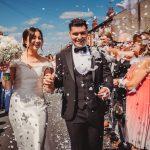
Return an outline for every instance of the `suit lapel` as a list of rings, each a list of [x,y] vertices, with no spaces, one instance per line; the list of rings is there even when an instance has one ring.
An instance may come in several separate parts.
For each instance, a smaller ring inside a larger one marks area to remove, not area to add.
[[[75,81],[74,72],[73,58],[72,55],[72,47],[66,50],[65,49],[65,54],[66,60],[65,58],[68,68],[68,69],[73,80]]]
[[[91,68],[94,68],[95,64],[95,59],[96,58],[92,57]],[[95,68],[92,72],[92,77],[94,83],[95,80]]]
[[[95,63],[95,58],[96,57],[92,56],[91,63],[91,68],[94,69]],[[92,77],[94,83],[95,80],[95,71],[96,70],[92,71]],[[92,55],[92,53],[90,47],[88,47],[89,50],[91,55]]]
[[[65,58],[66,62],[66,63],[68,67],[68,69],[73,80],[75,81],[74,72],[73,58],[72,53],[72,47],[66,50],[65,51],[65,56],[66,60]],[[95,69],[94,68],[95,64],[95,60],[94,55],[91,60],[91,68]],[[92,77],[94,83],[95,80],[95,71],[96,70],[92,71]],[[88,46],[90,52],[91,54],[91,50]]]

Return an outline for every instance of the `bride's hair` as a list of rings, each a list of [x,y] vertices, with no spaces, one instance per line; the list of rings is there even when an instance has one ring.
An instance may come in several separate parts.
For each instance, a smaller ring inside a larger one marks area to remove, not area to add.
[[[37,31],[40,33],[41,37],[42,45],[41,43],[41,48],[42,50],[43,40],[43,35],[41,30],[37,28],[33,27],[31,27],[29,28],[24,30],[23,35],[22,33],[23,43],[22,42],[23,47],[24,47],[28,49],[26,42],[27,42],[27,38],[29,37],[29,42],[31,45],[31,40],[34,38],[36,30]]]

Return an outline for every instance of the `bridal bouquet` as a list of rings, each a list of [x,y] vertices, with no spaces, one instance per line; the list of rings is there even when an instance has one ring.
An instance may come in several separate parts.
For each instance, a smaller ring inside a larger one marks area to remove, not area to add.
[[[3,37],[0,37],[0,65],[3,66],[9,65],[9,61],[10,62],[15,59],[17,59],[21,57],[22,52],[20,44],[16,41],[14,37],[5,36],[1,36]],[[10,80],[10,71],[7,71],[10,69],[7,69],[3,75],[3,78],[6,80]]]
[[[10,62],[12,60],[20,58],[20,57],[22,53],[21,47],[19,43],[16,41],[14,37],[5,36],[1,36],[3,37],[0,37],[0,64],[5,64],[3,63]]]

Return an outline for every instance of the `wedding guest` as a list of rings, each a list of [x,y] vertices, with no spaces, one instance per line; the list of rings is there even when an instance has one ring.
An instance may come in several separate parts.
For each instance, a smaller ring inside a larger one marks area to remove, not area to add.
[[[140,35],[134,35],[133,40],[134,44],[132,50],[134,52],[135,58],[131,60],[131,67],[127,74],[125,79],[119,80],[119,86],[125,87],[127,90],[126,111],[126,140],[133,145],[131,150],[137,150],[150,149],[150,118],[147,116],[150,116],[150,110],[149,112],[150,106],[150,77],[150,49],[149,44],[150,42],[144,43],[144,42]]]
[[[3,103],[2,92],[2,79],[1,81],[2,76],[2,72],[0,70],[0,109],[2,109],[3,105],[2,107]],[[0,39],[3,35],[3,32],[0,31]]]
[[[109,53],[117,59],[118,62],[120,59],[128,61],[133,57],[133,53],[134,52],[130,51],[131,45],[132,47],[132,42],[131,37],[130,35],[126,33],[122,33],[119,37],[118,40],[113,42],[113,46],[111,48],[107,49]]]
[[[115,130],[116,126],[118,127],[118,131],[119,137],[122,143],[123,142],[125,141],[124,129],[125,121],[124,122],[126,103],[126,89],[121,87],[116,87],[115,85],[114,90],[114,107],[113,105],[114,111],[113,127]],[[114,81],[114,83],[116,79],[118,79],[123,78],[127,72],[128,68],[132,65],[130,65],[130,60],[123,58],[125,57],[120,57],[122,58],[116,59],[116,60],[113,72]],[[118,39],[118,45],[115,46],[118,47],[120,51],[124,52],[127,51],[129,52],[130,51],[129,48],[131,48],[132,44],[131,36],[130,35],[126,33],[121,33]],[[117,107],[121,109],[116,109]],[[132,55],[133,57],[133,53],[132,51]]]
[[[10,101],[11,96],[13,88],[13,86],[11,89],[7,90],[4,89],[4,93],[5,93],[4,97],[5,107],[5,112],[7,115],[9,111]]]
[[[105,107],[104,101],[108,99],[110,92],[109,87],[111,90],[112,86],[112,78],[111,73],[106,60],[102,53],[97,58],[92,55],[90,47],[86,45],[87,41],[88,31],[88,27],[85,20],[77,18],[71,21],[69,25],[69,33],[72,43],[73,44],[60,52],[60,53],[56,54],[56,73],[57,77],[55,81],[55,88],[63,88],[62,103],[62,116],[65,120],[71,141],[71,150],[102,150],[103,142],[104,115]],[[49,78],[52,76],[47,74],[47,83]]]
[[[2,72],[0,70],[0,109],[2,109],[3,102],[2,93]]]
[[[1,30],[0,33],[0,39],[3,35],[3,32]]]
[[[106,31],[105,31],[101,34],[99,44],[97,48],[94,48],[99,52],[103,54],[108,63],[108,65],[110,69],[112,74],[113,74],[114,67],[115,57],[111,55],[109,48],[110,50],[112,46],[113,48],[113,38],[111,33]],[[111,103],[110,99],[106,101],[104,102],[106,102],[106,106],[107,108],[105,112],[104,121],[104,126],[105,128],[110,126],[111,122],[110,124],[110,109]],[[92,51],[94,50],[92,47]]]
[[[142,32],[141,34],[141,38],[144,40],[150,40],[150,32]]]
[[[9,109],[10,101],[12,90],[12,88],[8,90],[5,89],[4,86],[3,87],[1,83],[1,93],[0,94],[1,98],[0,96],[1,100],[1,108],[5,110],[5,115],[8,115]],[[3,71],[1,74],[1,81],[3,77]]]
[[[101,43],[97,48],[100,53],[104,53],[102,54],[104,55],[106,59],[109,64],[110,69],[111,67],[111,72],[113,72],[113,64],[115,60],[115,57],[112,55],[111,50],[114,46],[114,41],[111,33],[109,32],[105,32],[101,35],[100,40],[101,42],[99,43]]]
[[[11,123],[14,133],[15,138],[17,142],[18,149],[25,150],[43,150],[45,144],[46,147],[45,139],[46,127],[47,113],[45,101],[43,95],[43,90],[45,90],[43,83],[43,79],[46,73],[51,71],[48,68],[52,67],[51,63],[46,58],[39,55],[38,52],[39,49],[42,48],[43,42],[43,35],[40,29],[32,27],[24,30],[22,35],[23,41],[23,46],[25,49],[22,54],[21,58],[13,62],[8,66],[8,64],[4,66],[1,65],[0,68],[3,72],[10,70],[10,79],[6,80],[4,77],[2,81],[7,91],[12,87],[13,82],[13,93],[11,97],[9,113],[9,119]]]

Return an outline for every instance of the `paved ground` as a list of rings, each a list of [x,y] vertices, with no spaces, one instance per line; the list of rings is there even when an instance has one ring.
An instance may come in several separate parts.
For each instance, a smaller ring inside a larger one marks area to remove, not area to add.
[[[9,122],[8,115],[6,115],[2,110],[0,113],[0,150],[17,150],[16,141],[15,143],[14,137],[12,133],[12,130]],[[108,135],[104,137],[104,145],[110,145],[108,144],[109,140],[109,135]],[[104,150],[116,150],[116,148],[110,147],[105,146]]]
[[[0,111],[0,150],[11,150],[9,149],[17,150],[16,143],[14,139],[14,137],[12,133],[12,129],[10,125],[9,118],[8,120],[8,115],[3,112],[5,111]]]
[[[8,120],[8,115],[3,112],[5,111],[0,111],[0,150],[10,150],[10,149],[14,150],[18,150],[14,138],[11,126],[10,125],[9,118]],[[58,114],[58,109],[56,109],[61,103],[58,104],[58,97],[54,95],[54,97],[52,97],[53,101],[52,106],[50,104],[48,108],[49,115],[47,115],[51,117],[49,117],[49,121],[54,123],[55,128],[57,128],[58,129],[53,132],[58,133],[58,135],[54,134],[56,135],[51,135],[55,137],[55,139],[57,139],[56,145],[60,146],[56,149],[61,150],[70,150],[70,147],[69,149],[64,148],[63,149],[61,145],[58,145],[58,143],[62,144],[61,141],[64,140],[60,138],[63,136],[60,136],[65,134],[60,132],[64,126],[58,116],[57,118],[56,115],[56,111]],[[115,148],[111,147],[110,142],[110,138],[109,134],[105,134],[104,139],[104,150],[118,150]],[[49,128],[48,127],[48,132],[46,132],[50,135],[53,131]],[[61,127],[57,126],[57,124],[62,125]],[[49,142],[53,142],[55,141],[51,141]],[[53,106],[56,105],[56,107]],[[56,136],[58,137],[56,138],[55,136]],[[65,133],[65,128],[64,131]],[[56,119],[58,118],[58,120]],[[60,127],[61,129],[59,129]],[[53,115],[55,116],[52,116]],[[52,118],[54,119],[51,119]]]

